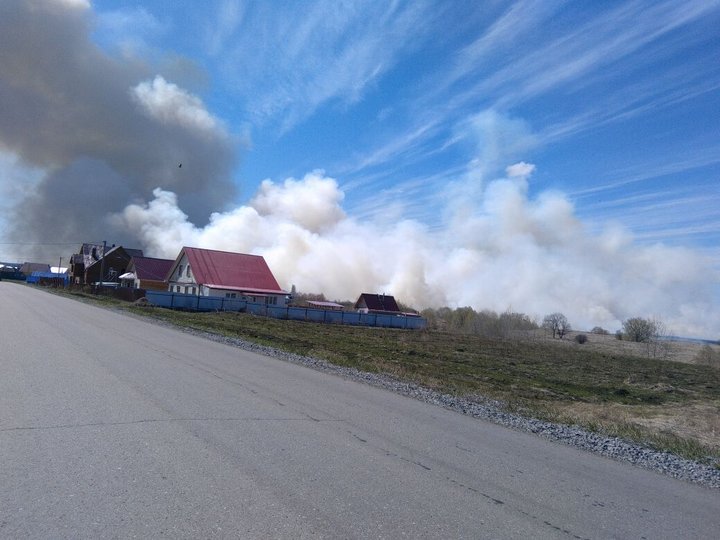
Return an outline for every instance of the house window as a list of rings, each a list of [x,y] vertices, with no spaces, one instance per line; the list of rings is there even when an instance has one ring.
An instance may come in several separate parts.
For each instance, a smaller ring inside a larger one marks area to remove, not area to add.
[[[226,293],[225,296],[227,298],[231,298],[233,299],[237,297],[237,294],[235,293]]]
[[[266,297],[266,304],[271,305],[276,305],[277,303],[277,297],[273,296],[268,296],[270,297]]]
[[[193,286],[191,289],[191,294],[195,295],[196,293],[196,288]]]
[[[189,264],[186,268],[186,277],[191,277],[191,270]]]
[[[178,276],[179,278],[182,277],[183,269],[183,265],[179,265],[178,268]]]
[[[178,284],[178,286],[176,286],[176,292],[180,293],[181,292],[181,288]]]

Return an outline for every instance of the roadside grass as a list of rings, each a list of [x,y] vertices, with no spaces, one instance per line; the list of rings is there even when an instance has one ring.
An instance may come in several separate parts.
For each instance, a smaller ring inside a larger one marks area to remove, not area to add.
[[[535,339],[495,339],[437,331],[418,331],[331,325],[273,319],[238,313],[196,313],[135,306],[127,303],[95,296],[70,294],[86,301],[94,301],[183,327],[241,339],[369,372],[384,373],[443,392],[466,397],[481,396],[504,402],[508,410],[552,421],[578,425],[607,435],[622,437],[688,458],[720,466],[720,433],[693,432],[689,416],[701,405],[716,419],[720,413],[720,370],[706,366],[633,356]],[[649,420],[671,407],[679,416],[676,427],[654,428]]]

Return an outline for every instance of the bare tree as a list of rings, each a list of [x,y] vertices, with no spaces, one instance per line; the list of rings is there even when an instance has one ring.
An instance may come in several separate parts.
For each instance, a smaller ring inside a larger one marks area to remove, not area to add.
[[[561,340],[567,332],[571,330],[571,326],[566,317],[562,313],[556,312],[544,317],[542,327],[552,332],[553,338],[559,337]]]
[[[650,319],[644,319],[640,317],[633,317],[622,322],[624,336],[627,340],[637,342],[649,342],[657,330],[654,321]]]
[[[669,337],[670,332],[662,321],[656,318],[645,319],[639,317],[635,317],[623,321],[623,335],[627,340],[646,344],[647,352],[648,357],[657,358],[665,358],[669,356],[671,348]]]

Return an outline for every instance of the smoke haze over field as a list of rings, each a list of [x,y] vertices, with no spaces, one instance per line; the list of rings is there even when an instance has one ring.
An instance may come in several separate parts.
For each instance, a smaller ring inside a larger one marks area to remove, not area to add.
[[[441,227],[431,227],[419,220],[403,219],[391,224],[359,219],[344,209],[345,194],[337,181],[320,169],[280,181],[264,180],[247,204],[237,204],[234,174],[241,144],[231,130],[195,95],[153,63],[128,53],[114,55],[93,44],[91,8],[85,0],[0,1],[0,176],[0,233],[5,243],[39,244],[106,240],[144,249],[147,256],[174,258],[182,245],[263,254],[282,287],[325,294],[329,299],[355,299],[360,292],[385,292],[416,308],[449,306],[522,311],[537,317],[561,310],[577,329],[600,325],[614,331],[628,316],[660,317],[674,334],[715,338],[720,324],[717,300],[718,269],[697,250],[639,243],[620,225],[608,224],[601,233],[590,233],[567,196],[555,191],[530,190],[536,166],[517,160],[537,141],[526,124],[488,110],[459,123],[469,132],[481,132],[472,170],[436,195],[446,200]],[[24,261],[56,254],[37,246],[34,252],[17,250]]]
[[[620,227],[610,227],[598,236],[591,236],[574,214],[573,206],[561,193],[544,193],[535,199],[528,198],[528,182],[534,166],[522,162],[507,168],[507,177],[491,181],[473,201],[463,197],[463,208],[474,207],[472,215],[464,214],[441,231],[432,231],[416,221],[403,221],[389,228],[359,222],[344,214],[341,205],[343,194],[335,180],[318,171],[278,184],[266,180],[249,204],[225,213],[215,213],[206,227],[196,227],[181,210],[173,193],[156,188],[153,200],[143,205],[130,205],[116,219],[154,255],[173,258],[183,245],[263,254],[284,288],[294,284],[303,292],[322,292],[331,299],[352,299],[363,291],[386,292],[415,307],[465,306],[502,311],[511,308],[538,316],[562,310],[578,329],[599,325],[615,330],[623,319],[639,314],[661,314],[673,332],[684,335],[711,335],[719,322],[712,308],[712,276],[717,276],[709,261],[690,250],[660,246],[640,247]],[[450,200],[449,207],[459,206],[459,200]]]

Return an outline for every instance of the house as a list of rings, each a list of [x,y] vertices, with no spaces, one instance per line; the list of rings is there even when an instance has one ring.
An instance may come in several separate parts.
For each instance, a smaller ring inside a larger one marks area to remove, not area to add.
[[[121,246],[111,246],[104,255],[100,254],[99,259],[95,260],[85,267],[84,278],[83,283],[112,282],[119,283],[119,277],[127,272],[128,266],[132,257],[143,257],[143,251],[138,249],[125,248]]]
[[[13,280],[24,280],[25,277],[20,270],[22,263],[0,262],[0,280],[4,279]]]
[[[391,314],[396,314],[401,315],[402,313],[393,296],[382,294],[383,295],[378,294],[362,293],[359,297],[354,306],[356,310],[362,313]]]
[[[103,244],[89,243],[83,243],[77,253],[71,255],[69,272],[71,283],[81,285],[86,283],[85,278],[85,273],[86,269],[101,258],[103,253]]]
[[[259,302],[271,305],[286,306],[289,293],[281,289],[263,257],[254,255],[187,247],[183,247],[173,264],[166,279],[169,291],[195,295],[243,299],[249,302]]]
[[[19,271],[27,277],[29,276],[34,272],[50,272],[50,265],[44,263],[24,262]]]
[[[165,279],[173,265],[174,261],[169,259],[164,259],[136,256],[130,260],[126,273],[120,275],[121,285],[131,287],[135,289],[156,290],[166,290],[167,286]]]

